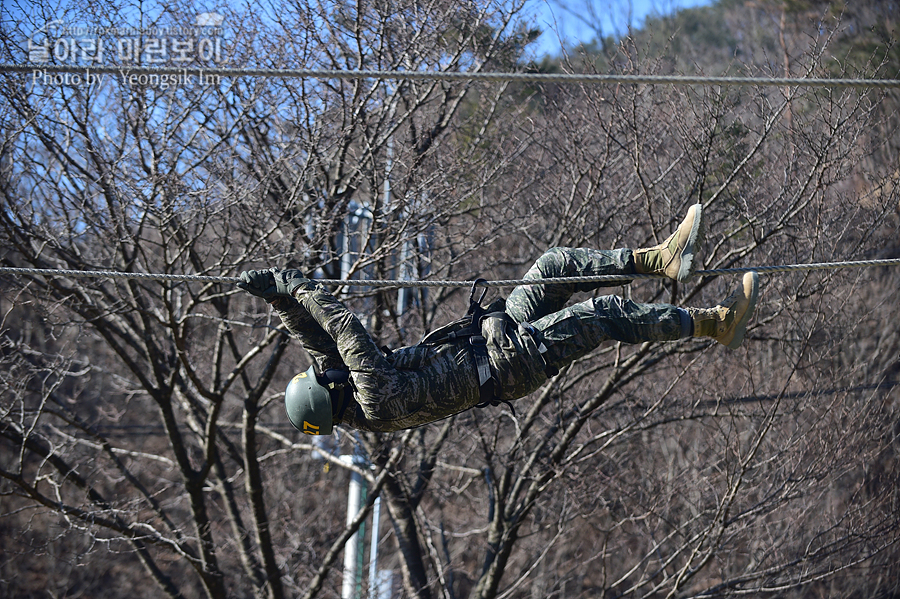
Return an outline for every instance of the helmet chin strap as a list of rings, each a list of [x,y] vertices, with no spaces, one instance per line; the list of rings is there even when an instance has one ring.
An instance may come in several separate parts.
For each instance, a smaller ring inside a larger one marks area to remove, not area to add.
[[[336,406],[339,406],[336,413],[333,412],[333,422],[341,422],[344,414],[348,406],[353,395],[352,388],[348,385],[344,385],[329,390],[332,400],[333,411]]]
[[[349,370],[339,369],[328,369],[320,374],[322,383],[328,388],[332,403],[332,417],[334,422],[339,422],[341,421],[353,395],[352,390],[352,385],[349,384],[349,378],[350,374]]]

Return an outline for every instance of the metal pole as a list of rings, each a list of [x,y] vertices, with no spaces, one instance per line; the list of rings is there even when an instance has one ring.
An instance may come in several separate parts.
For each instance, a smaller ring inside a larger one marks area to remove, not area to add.
[[[344,566],[341,599],[356,599],[358,585],[360,573],[359,568],[360,547],[358,530],[349,538],[344,547]],[[355,517],[361,508],[364,485],[365,483],[362,476],[354,471],[351,475],[348,493],[347,518],[348,525]],[[358,465],[361,460],[358,455],[343,455],[340,460],[353,463]]]
[[[381,500],[379,495],[375,500],[373,508],[373,521],[371,533],[369,573],[369,595],[370,599],[378,599],[378,581],[377,562],[380,516],[380,508]]]

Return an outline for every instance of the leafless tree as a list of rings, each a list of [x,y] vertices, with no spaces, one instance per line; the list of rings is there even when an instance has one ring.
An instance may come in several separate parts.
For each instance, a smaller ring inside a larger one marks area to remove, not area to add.
[[[381,567],[399,572],[406,597],[724,596],[745,594],[886,596],[897,592],[898,484],[896,273],[888,268],[765,277],[759,310],[743,348],[733,353],[701,340],[634,346],[606,343],[514,407],[471,411],[432,426],[391,435],[342,434],[333,452],[284,425],[280,389],[308,360],[260,302],[219,284],[24,276],[3,279],[0,526],[11,543],[0,566],[3,583],[22,596],[34,587],[33,572],[47,591],[133,587],[135,596],[335,596],[339,552],[381,496],[390,524],[382,534]],[[354,80],[215,79],[172,83],[117,77],[87,85],[5,75],[0,113],[0,231],[4,266],[232,275],[250,267],[294,266],[327,278],[516,277],[550,245],[637,246],[662,240],[692,202],[703,202],[710,232],[703,265],[708,268],[897,256],[896,96],[867,90],[623,86],[595,87]],[[438,1],[427,3],[299,3],[223,9],[224,31],[209,33],[224,55],[195,56],[191,65],[404,70],[512,70],[532,33],[519,22],[524,7]],[[828,76],[847,41],[842,22],[823,20],[809,44],[805,14],[764,6],[732,8],[721,16],[749,47],[732,69],[754,75]],[[384,344],[405,344],[464,309],[465,294],[456,288],[406,293],[347,286],[336,290]],[[4,62],[25,61],[33,32],[55,17],[72,22],[93,13],[105,27],[158,27],[194,24],[194,5],[178,4],[143,13],[132,7],[84,3],[24,12],[3,23]],[[682,284],[644,283],[608,290],[642,300],[704,305],[721,300],[735,282],[722,276]],[[604,67],[626,73],[685,69],[652,39],[632,38],[602,58]],[[364,510],[347,524],[345,482],[352,470],[368,481]],[[875,53],[837,75],[880,75],[892,66],[890,55]],[[776,16],[783,27],[770,39],[753,23]],[[336,453],[364,452],[366,466],[340,460]]]
[[[494,112],[475,103],[503,92],[470,84],[249,80],[179,80],[124,76],[91,82],[57,78],[37,69],[28,80],[8,76],[3,83],[3,258],[7,265],[142,272],[232,275],[256,265],[292,265],[334,276],[382,275],[417,266],[419,242],[458,213],[476,209],[484,160],[461,163],[462,146],[445,152],[440,171],[434,170],[451,121],[482,137],[493,129]],[[291,566],[297,553],[334,554],[354,526],[344,527],[338,512],[312,494],[297,503],[316,476],[317,465],[293,466],[299,451],[314,449],[285,432],[277,392],[302,361],[272,317],[232,289],[216,285],[173,285],[144,281],[72,280],[58,277],[8,279],[4,296],[4,494],[9,530],[30,526],[40,543],[53,547],[52,529],[62,524],[62,538],[85,538],[85,554],[67,556],[74,564],[127,550],[137,557],[156,586],[148,594],[227,596],[232,593],[279,597],[306,587],[312,575],[323,585],[333,561]],[[193,55],[190,65],[213,68],[227,61],[291,67],[478,70],[511,64],[523,40],[513,21],[519,8],[436,3],[400,5],[277,4],[264,7],[262,14],[236,8],[221,12],[229,32],[194,31],[192,5],[170,5],[147,14],[127,6],[80,4],[15,14],[4,34],[6,61],[25,62],[45,42],[49,61],[66,62],[61,49],[93,42],[118,50],[103,59],[129,65],[118,43],[174,48],[174,42],[211,45],[224,54]],[[44,27],[52,16],[65,24],[91,24],[87,35]],[[27,541],[7,555],[32,555]],[[17,578],[15,562],[5,561],[6,578]],[[370,309],[388,301],[385,295],[365,300]],[[20,514],[43,506],[35,521]],[[364,472],[376,486],[384,474]]]

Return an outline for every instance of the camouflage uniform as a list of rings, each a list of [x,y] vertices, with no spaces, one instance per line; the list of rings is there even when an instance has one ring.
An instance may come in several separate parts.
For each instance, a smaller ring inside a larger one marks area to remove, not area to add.
[[[456,340],[431,346],[423,345],[402,348],[388,355],[381,351],[355,316],[321,286],[311,282],[294,291],[296,301],[281,296],[272,304],[290,332],[297,336],[321,369],[350,369],[354,398],[337,424],[365,430],[390,431],[422,425],[466,410],[481,402],[475,362],[467,339]],[[572,293],[622,284],[608,283],[533,285],[516,287],[506,301],[504,318],[484,318],[482,326],[498,399],[514,400],[533,392],[547,380],[547,372],[560,369],[609,339],[629,343],[672,340],[691,335],[691,320],[686,311],[668,304],[641,304],[615,296],[596,297],[565,308]],[[632,250],[604,250],[553,248],[540,257],[526,275],[526,279],[611,274],[634,274]],[[542,342],[547,351],[539,351]]]

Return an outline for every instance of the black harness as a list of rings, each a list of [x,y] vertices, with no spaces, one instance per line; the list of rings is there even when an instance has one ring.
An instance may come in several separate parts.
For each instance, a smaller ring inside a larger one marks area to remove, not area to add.
[[[465,316],[426,335],[420,343],[432,346],[464,339],[468,341],[476,366],[479,381],[480,401],[475,407],[482,408],[504,404],[508,405],[515,415],[515,410],[510,402],[499,399],[500,394],[499,383],[492,377],[486,341],[482,333],[482,323],[484,319],[491,318],[510,319],[504,311],[490,311],[480,305],[487,292],[487,287],[482,287],[480,295],[475,299],[479,284],[486,283],[486,279],[477,279],[473,283],[469,298],[469,306]]]

